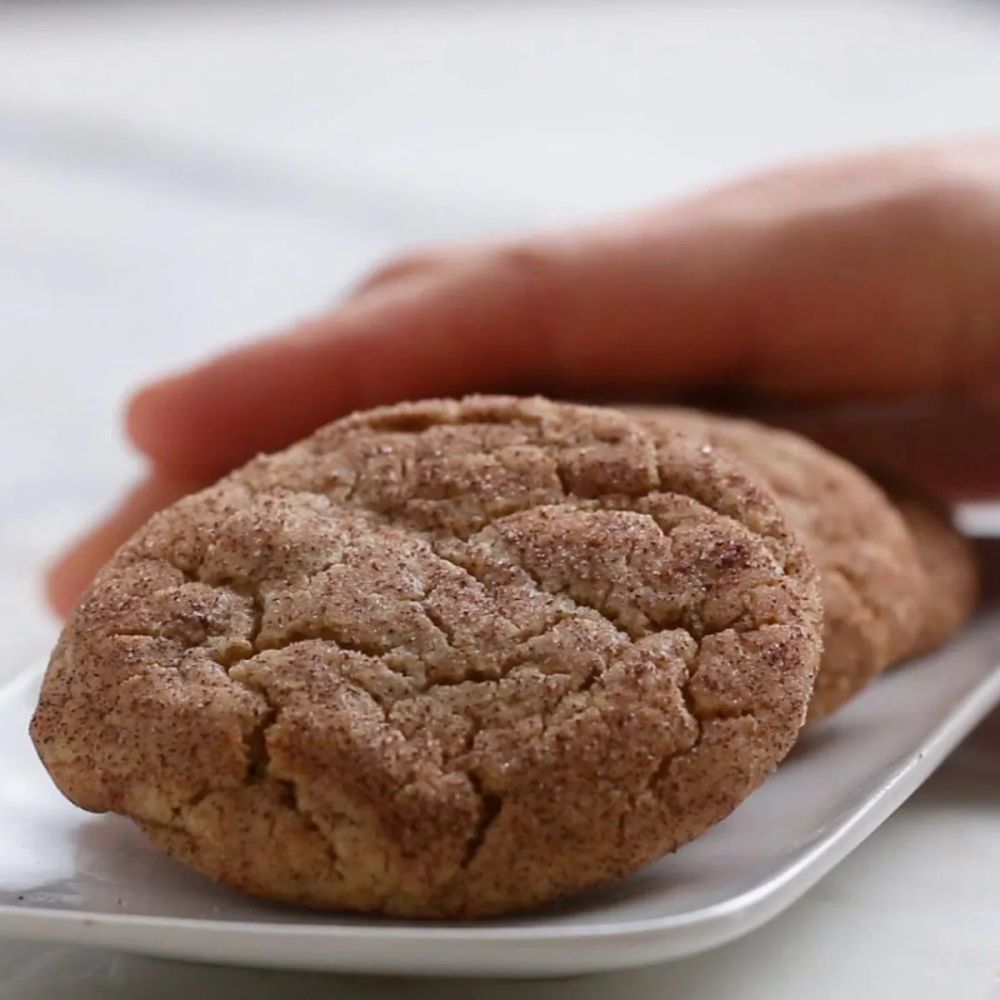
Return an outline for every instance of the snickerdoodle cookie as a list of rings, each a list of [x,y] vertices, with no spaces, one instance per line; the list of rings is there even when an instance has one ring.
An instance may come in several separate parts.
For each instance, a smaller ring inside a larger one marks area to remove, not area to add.
[[[684,432],[731,452],[759,474],[762,483],[774,493],[791,526],[798,532],[819,571],[824,608],[824,651],[809,711],[809,721],[815,721],[838,708],[889,665],[910,654],[925,619],[926,576],[919,552],[903,518],[880,488],[857,468],[797,434],[751,422],[688,409],[664,408],[632,411],[654,431]]]
[[[815,572],[772,498],[730,457],[678,433],[652,433],[618,412],[512,398],[476,397],[384,408],[336,422],[285,452],[262,458],[153,518],[114,556],[68,622],[50,664],[31,730],[38,752],[60,789],[82,808],[127,814],[173,856],[223,883],[260,895],[316,906],[419,916],[480,916],[531,906],[632,871],[696,836],[730,812],[787,753],[803,721],[819,659],[821,615]]]
[[[924,570],[926,589],[920,629],[907,653],[914,656],[930,652],[942,646],[967,624],[975,609],[979,596],[979,571],[972,545],[953,525],[948,511],[923,498],[908,494],[894,496],[894,501],[915,541]]]

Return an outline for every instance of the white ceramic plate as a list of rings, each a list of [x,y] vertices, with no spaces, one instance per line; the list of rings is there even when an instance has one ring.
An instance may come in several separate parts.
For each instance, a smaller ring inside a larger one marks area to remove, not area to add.
[[[569,974],[657,962],[706,949],[747,933],[787,907],[883,822],[937,766],[946,754],[1000,699],[1000,607],[993,606],[947,651],[890,672],[843,712],[806,736],[776,774],[728,819],[700,839],[622,883],[529,916],[478,923],[420,923],[319,914],[258,902],[218,887],[190,873],[150,848],[126,820],[85,814],[65,802],[50,784],[27,739],[26,728],[37,690],[38,670],[22,676],[0,694],[0,934],[214,962],[361,972],[521,976]]]

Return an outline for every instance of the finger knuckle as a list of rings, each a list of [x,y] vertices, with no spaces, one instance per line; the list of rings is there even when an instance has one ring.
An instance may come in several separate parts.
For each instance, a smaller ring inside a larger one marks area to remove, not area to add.
[[[435,269],[441,265],[446,256],[442,251],[428,248],[412,250],[391,258],[375,267],[362,281],[357,290],[360,293],[424,272]]]

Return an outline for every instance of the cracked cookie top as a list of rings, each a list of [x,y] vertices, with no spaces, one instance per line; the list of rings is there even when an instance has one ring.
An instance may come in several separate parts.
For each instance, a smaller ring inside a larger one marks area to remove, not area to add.
[[[38,752],[62,792],[84,808],[125,813],[174,856],[219,881],[261,895],[310,905],[418,916],[482,916],[535,905],[634,870],[697,835],[731,811],[786,754],[802,725],[819,657],[821,614],[814,571],[773,501],[734,460],[683,434],[656,434],[618,412],[503,396],[399,405],[354,415],[273,456],[262,456],[224,480],[157,515],[115,555],[72,615],[54,652],[31,729]]]

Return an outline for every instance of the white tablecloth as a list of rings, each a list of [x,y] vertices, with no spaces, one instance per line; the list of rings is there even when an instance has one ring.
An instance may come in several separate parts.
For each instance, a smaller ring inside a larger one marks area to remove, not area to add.
[[[44,657],[55,627],[38,598],[38,571],[44,560],[139,472],[116,428],[121,399],[138,379],[317,309],[377,260],[405,246],[581,218],[650,201],[786,156],[1000,127],[1000,9],[986,2],[537,2],[218,3],[7,2],[0,9],[0,416],[5,470],[0,490],[0,676]],[[1000,733],[985,733],[978,748],[966,749],[879,833],[785,916],[738,944],[675,965],[560,984],[479,985],[476,996],[664,996],[672,989],[688,997],[1000,997]],[[470,984],[409,983],[212,969],[97,952],[0,943],[2,997],[227,997],[300,996],[468,996]]]

